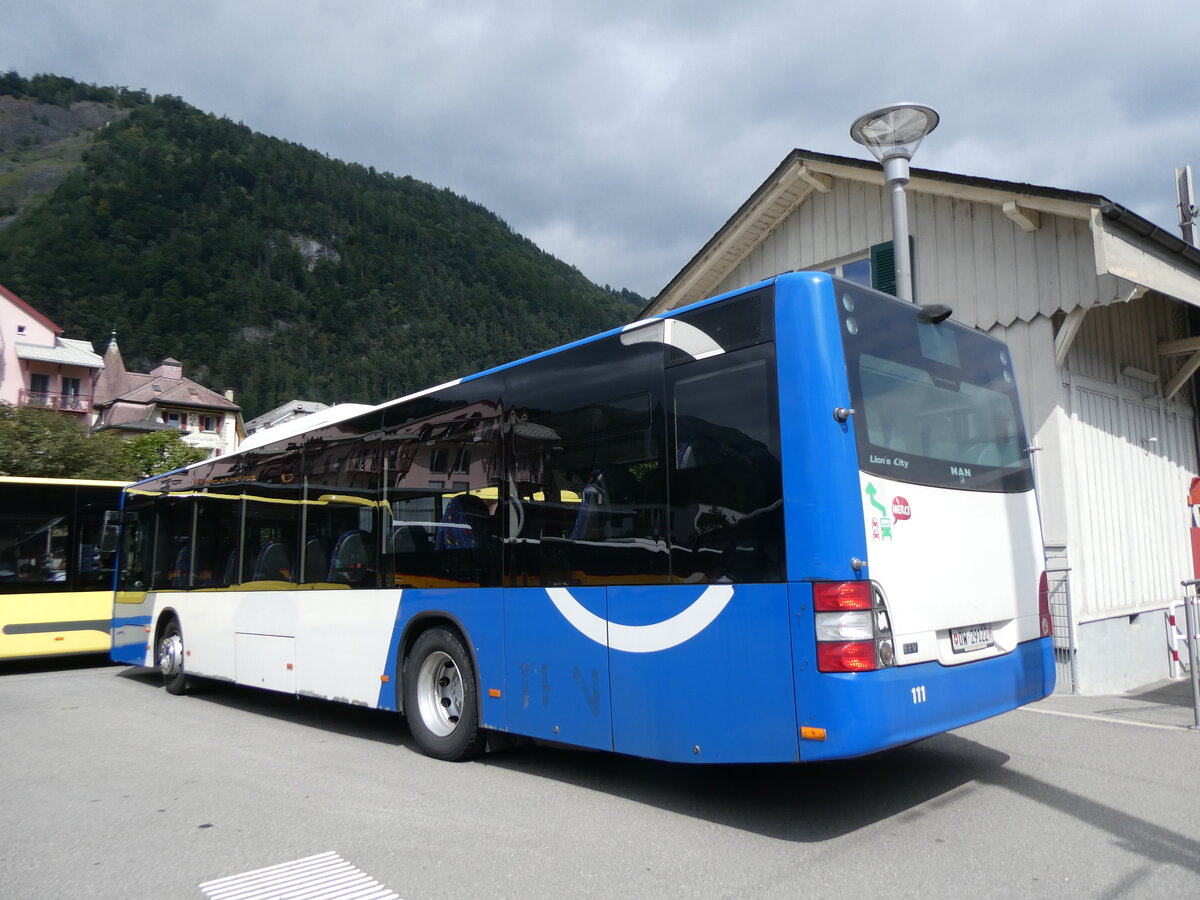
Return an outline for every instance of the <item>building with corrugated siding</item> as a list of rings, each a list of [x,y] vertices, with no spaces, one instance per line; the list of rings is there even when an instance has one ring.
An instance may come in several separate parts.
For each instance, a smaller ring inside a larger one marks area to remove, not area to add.
[[[1194,375],[1200,366],[1200,250],[1100,195],[913,168],[907,189],[915,302],[950,305],[955,319],[1007,341],[1017,372],[1039,488],[1048,564],[1052,579],[1060,689],[1099,694],[1126,690],[1171,676],[1165,609],[1181,597],[1180,581],[1194,577],[1190,547],[1188,488],[1198,469]],[[643,311],[646,316],[797,269],[826,271],[892,290],[890,196],[877,163],[795,149]]]

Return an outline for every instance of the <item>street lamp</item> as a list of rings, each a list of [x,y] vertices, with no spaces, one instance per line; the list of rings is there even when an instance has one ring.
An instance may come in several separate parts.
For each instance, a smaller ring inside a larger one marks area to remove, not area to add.
[[[908,220],[904,186],[909,180],[909,162],[923,138],[937,126],[940,117],[932,108],[912,103],[900,103],[865,114],[854,122],[849,131],[853,140],[867,147],[883,166],[885,182],[890,187],[897,296],[911,302],[913,297]]]

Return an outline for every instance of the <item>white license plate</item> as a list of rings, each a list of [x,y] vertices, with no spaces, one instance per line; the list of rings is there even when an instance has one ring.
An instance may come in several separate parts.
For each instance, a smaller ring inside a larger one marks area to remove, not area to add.
[[[994,642],[991,625],[985,624],[959,628],[951,629],[951,636],[952,648],[955,653],[968,652],[992,646]]]

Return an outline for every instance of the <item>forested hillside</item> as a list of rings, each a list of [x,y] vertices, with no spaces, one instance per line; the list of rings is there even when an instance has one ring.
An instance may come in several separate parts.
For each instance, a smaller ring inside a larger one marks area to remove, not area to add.
[[[89,102],[131,107],[94,132],[79,166],[0,234],[0,280],[66,329],[66,336],[92,340],[101,353],[114,328],[129,370],[144,371],[169,355],[184,362],[186,374],[216,389],[235,388],[248,418],[294,397],[332,402],[375,402],[618,325],[634,316],[642,297],[593,285],[571,266],[544,253],[478,204],[420,181],[330,159],[301,146],[252,132],[242,125],[203,113],[178,98],[83,86],[55,78],[59,99],[39,97],[32,82],[10,73],[0,80],[0,95],[45,108]]]

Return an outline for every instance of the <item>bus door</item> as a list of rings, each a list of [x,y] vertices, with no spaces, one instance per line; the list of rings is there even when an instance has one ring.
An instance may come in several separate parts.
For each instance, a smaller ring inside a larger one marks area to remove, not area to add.
[[[583,487],[551,463],[559,432],[528,417],[508,423],[511,481],[505,506],[505,627],[507,712],[509,729],[516,734],[599,749],[612,749],[607,640],[607,598],[604,586],[586,584],[586,557],[589,547],[576,523],[586,512],[582,501]]]
[[[611,614],[610,601],[615,586],[666,584],[670,562],[662,532],[663,502],[652,499],[666,494],[662,416],[663,346],[655,341],[630,341],[616,335],[514,368],[508,373],[506,423],[509,503],[506,518],[506,635],[510,725],[515,731],[587,746],[612,749],[611,637],[622,621]]]

